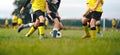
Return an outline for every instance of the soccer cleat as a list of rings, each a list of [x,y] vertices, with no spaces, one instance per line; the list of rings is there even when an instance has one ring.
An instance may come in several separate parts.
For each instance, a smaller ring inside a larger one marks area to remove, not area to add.
[[[23,28],[23,25],[22,25],[20,26],[19,26],[18,30],[18,34]]]
[[[53,38],[56,38],[57,34],[57,30],[53,30]]]
[[[84,34],[82,37],[82,39],[89,38],[91,36],[88,34]]]
[[[98,36],[103,37],[103,34],[101,32],[97,32],[97,34]]]
[[[29,37],[31,35],[26,34],[25,37]]]
[[[57,37],[53,37],[53,31],[51,31],[50,34],[53,38],[61,38],[62,36],[60,31],[57,31],[56,36]]]
[[[44,39],[48,37],[45,35],[41,35],[43,36],[39,36],[39,39]]]

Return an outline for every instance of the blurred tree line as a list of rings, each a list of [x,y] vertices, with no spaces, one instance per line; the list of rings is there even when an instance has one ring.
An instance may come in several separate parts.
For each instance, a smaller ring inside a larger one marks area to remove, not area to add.
[[[17,16],[22,18],[23,19],[23,23],[26,23],[31,22],[31,18],[30,11],[31,6],[32,5],[28,4],[23,14],[20,14],[20,10],[24,4],[26,0],[15,0],[13,4],[16,8],[15,9],[12,13],[12,16],[15,12],[17,15]]]
[[[71,26],[82,27],[81,19],[64,19],[60,21],[62,22],[64,26]],[[106,19],[105,22],[105,27],[107,28],[111,28],[112,26],[111,21],[113,20]],[[5,21],[5,19],[0,19],[0,24],[4,25]],[[120,28],[120,21],[119,23],[120,20],[117,20],[118,27]],[[103,18],[101,21],[101,27],[103,27]],[[10,26],[12,23],[10,18],[9,21]],[[49,25],[51,25],[50,23]]]

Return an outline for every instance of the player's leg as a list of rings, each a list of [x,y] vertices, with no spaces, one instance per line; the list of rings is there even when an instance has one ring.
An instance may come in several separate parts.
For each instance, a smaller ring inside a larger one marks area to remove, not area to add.
[[[82,18],[82,21],[83,29],[85,32],[85,33],[82,37],[82,39],[89,37],[90,37],[89,29],[91,18],[91,14],[93,13],[90,12]],[[89,21],[89,25],[88,23]]]
[[[57,33],[59,30],[60,23],[56,17],[54,20],[53,34],[54,39],[56,37]]]
[[[97,20],[96,23],[96,29],[97,35],[102,36],[103,36],[100,29],[100,20]]]
[[[27,24],[23,24],[18,27],[18,32],[22,31],[24,28],[28,28],[32,27],[34,23],[29,23]]]
[[[33,26],[36,20],[36,15],[35,14],[31,14],[32,21],[30,22],[32,23],[24,24],[20,25],[18,28],[18,32],[19,32],[25,28],[29,28]]]
[[[91,33],[91,38],[94,39],[96,38],[96,26],[95,28],[96,19],[91,19],[90,25]]]
[[[85,33],[82,37],[82,39],[89,37],[90,37],[89,28],[87,25],[87,22],[89,19],[85,17],[83,17],[82,20],[83,28],[85,32]]]
[[[45,29],[45,20],[44,16],[45,16],[44,12],[43,12],[39,10],[36,12],[36,13],[39,20],[36,24],[38,24],[39,33],[40,37],[39,35],[40,39],[41,39],[45,37],[44,33]]]
[[[35,12],[33,15],[33,21],[34,23],[27,25],[25,26],[31,26],[30,30],[28,32],[25,36],[30,36],[38,27],[39,23],[39,19],[37,19],[37,16]]]
[[[59,19],[56,14],[57,13],[50,13],[50,16],[53,18],[54,26],[52,31],[53,35],[52,33],[53,38],[56,38],[58,30],[59,32],[61,28],[62,29],[63,26],[62,25],[59,20]]]
[[[90,23],[91,33],[91,38],[94,39],[96,38],[96,25],[95,27],[96,21],[101,19],[102,12],[98,12],[94,11],[92,13],[92,18]]]
[[[35,22],[34,25],[33,25],[25,36],[29,37],[37,28],[37,26]],[[38,21],[37,19],[36,22]]]
[[[63,29],[63,25],[60,19],[62,18],[58,17],[59,25],[59,30],[58,31],[62,30]]]
[[[112,25],[112,31],[115,31],[116,27],[116,25]]]

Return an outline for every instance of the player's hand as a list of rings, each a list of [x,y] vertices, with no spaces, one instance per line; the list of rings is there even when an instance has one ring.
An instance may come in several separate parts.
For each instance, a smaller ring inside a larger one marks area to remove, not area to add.
[[[20,14],[23,14],[24,13],[24,9],[26,8],[22,7],[20,11]]]
[[[85,12],[82,16],[83,17],[87,16],[86,15]]]
[[[47,9],[47,14],[49,14],[53,11],[48,10]]]
[[[92,8],[89,10],[94,11],[95,11],[96,8]]]

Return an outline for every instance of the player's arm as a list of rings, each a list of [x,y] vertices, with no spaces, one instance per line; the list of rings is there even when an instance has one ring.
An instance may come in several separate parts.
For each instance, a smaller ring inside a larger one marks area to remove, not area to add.
[[[95,5],[94,8],[91,8],[92,11],[95,11],[98,6],[101,2],[103,0],[97,0]]]
[[[89,13],[90,11],[89,5],[87,3],[87,10],[83,13],[83,17]]]
[[[24,13],[24,10],[27,5],[28,4],[29,4],[31,0],[27,0],[23,6],[20,11],[20,14]]]
[[[48,2],[46,0],[46,10],[47,14],[50,14],[52,11],[51,12],[48,6]]]

